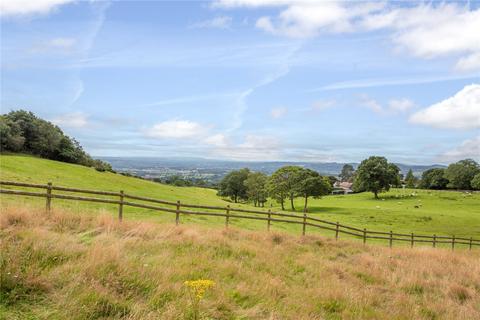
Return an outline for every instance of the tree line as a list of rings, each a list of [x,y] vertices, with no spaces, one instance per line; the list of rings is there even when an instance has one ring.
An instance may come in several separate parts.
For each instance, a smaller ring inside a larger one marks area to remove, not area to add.
[[[427,170],[422,173],[421,179],[416,179],[410,169],[405,179],[406,186],[410,188],[417,188],[441,190],[449,189],[464,190],[480,190],[480,165],[472,159],[465,159],[449,165],[447,168],[434,168]]]
[[[296,166],[286,166],[277,170],[270,176],[260,172],[253,172],[246,168],[230,172],[220,181],[218,195],[230,197],[235,202],[242,200],[252,201],[255,206],[263,207],[269,197],[279,202],[283,210],[285,210],[285,202],[290,201],[291,210],[295,210],[294,199],[301,196],[304,200],[304,210],[307,211],[308,199],[312,197],[316,198],[330,193],[332,189],[332,185],[329,178],[321,175],[317,172],[312,170]]]
[[[22,110],[12,111],[6,114],[0,115],[0,152],[7,152],[24,153],[34,155],[49,159],[92,167],[99,171],[112,171],[112,167],[106,162],[97,159],[93,159],[89,154],[85,152],[79,142],[72,138],[64,134],[62,130],[57,126],[48,121],[42,119],[30,112]]]
[[[233,202],[244,201],[251,201],[256,206],[263,207],[269,198],[278,202],[284,211],[288,201],[291,209],[295,210],[294,198],[300,197],[304,199],[303,210],[307,211],[309,197],[317,198],[331,193],[336,177],[319,175],[316,171],[298,166],[283,166],[269,176],[260,172],[253,172],[246,168],[229,172],[220,182],[218,188],[218,195],[231,198]],[[410,188],[419,187],[429,189],[437,189],[480,190],[480,165],[472,159],[465,159],[449,165],[446,169],[440,168],[429,169],[424,172],[421,179],[416,179],[411,169],[404,178],[397,165],[390,163],[385,157],[373,156],[362,161],[356,170],[349,164],[344,165],[338,176],[340,181],[352,182],[352,188],[354,192],[372,192],[376,199],[380,193],[388,191],[392,187],[400,187],[404,185]]]

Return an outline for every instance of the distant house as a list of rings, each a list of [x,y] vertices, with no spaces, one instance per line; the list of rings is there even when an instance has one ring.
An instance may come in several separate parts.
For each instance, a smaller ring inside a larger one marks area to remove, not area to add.
[[[338,181],[333,184],[334,189],[332,192],[332,194],[344,194],[353,193],[352,187],[353,183],[349,182],[342,182]]]

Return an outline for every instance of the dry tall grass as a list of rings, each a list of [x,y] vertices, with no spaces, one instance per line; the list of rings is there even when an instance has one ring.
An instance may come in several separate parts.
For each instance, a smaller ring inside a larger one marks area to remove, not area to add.
[[[480,250],[450,252],[446,249],[416,248],[386,248],[324,238],[316,236],[298,237],[280,233],[250,232],[236,229],[224,230],[162,224],[151,224],[127,221],[120,223],[107,216],[78,215],[54,210],[50,215],[33,208],[3,207],[1,211],[1,258],[0,319],[187,319],[193,317],[183,281],[202,278],[214,280],[216,284],[202,302],[200,309],[203,319],[480,319]]]

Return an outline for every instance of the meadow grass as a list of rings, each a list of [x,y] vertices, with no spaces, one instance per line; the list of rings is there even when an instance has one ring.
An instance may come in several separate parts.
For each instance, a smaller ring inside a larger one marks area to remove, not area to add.
[[[184,281],[206,279],[214,281],[215,285],[206,292],[198,308],[201,319],[480,319],[480,250],[464,251],[424,248],[388,248],[312,235],[301,237],[282,232],[251,231],[235,228],[225,230],[198,225],[179,226],[128,220],[120,223],[108,215],[79,214],[55,208],[49,215],[43,210],[24,206],[2,206],[0,217],[0,285],[0,319],[192,319],[194,315]]]
[[[480,238],[480,193],[468,193],[452,191],[442,191],[407,189],[393,189],[389,192],[381,194],[379,200],[374,199],[372,193],[364,193],[345,195],[333,195],[310,200],[309,215],[334,222],[338,221],[343,224],[371,230],[424,234],[450,235]],[[28,156],[18,155],[0,155],[0,179],[36,183],[52,182],[56,185],[108,191],[123,191],[136,195],[157,198],[172,201],[180,200],[185,203],[221,206],[229,205],[244,208],[255,208],[250,204],[234,204],[217,196],[215,190],[191,187],[177,187],[106,172],[99,172],[91,168]],[[116,216],[117,206],[105,204],[65,201],[55,199],[52,204],[72,211],[92,214],[105,213]],[[169,223],[174,221],[174,215],[151,210],[125,207],[124,216],[128,219],[137,219]],[[28,198],[0,195],[1,205],[20,204],[44,206],[44,199]],[[213,217],[181,216],[182,224],[191,222],[214,227],[223,226],[225,220]],[[264,222],[248,220],[231,219],[233,225],[251,230],[263,230],[267,227]],[[272,224],[275,230],[301,233],[301,226],[286,224]],[[265,208],[281,211],[277,203],[268,201]],[[302,210],[302,198],[295,201],[298,213]],[[332,234],[309,228],[309,232]]]

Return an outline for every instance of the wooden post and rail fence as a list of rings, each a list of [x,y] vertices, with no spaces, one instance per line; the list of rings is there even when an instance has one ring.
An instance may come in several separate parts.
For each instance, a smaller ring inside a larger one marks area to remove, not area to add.
[[[477,239],[451,236],[427,235],[397,233],[392,231],[386,232],[362,229],[328,221],[310,216],[305,212],[301,215],[276,212],[270,211],[250,210],[232,207],[228,205],[224,207],[186,204],[179,201],[175,202],[133,195],[122,191],[116,192],[92,190],[55,186],[50,181],[47,185],[7,181],[0,181],[0,194],[33,197],[42,197],[46,199],[46,211],[51,212],[53,199],[82,201],[118,205],[118,218],[121,222],[124,217],[124,206],[148,209],[175,214],[175,224],[179,225],[181,215],[215,216],[225,218],[225,227],[228,228],[232,218],[258,220],[267,222],[267,230],[270,231],[272,222],[297,224],[302,225],[302,235],[306,234],[307,226],[315,228],[334,232],[336,241],[341,233],[362,239],[364,245],[368,239],[387,240],[390,248],[397,241],[409,243],[412,248],[415,243],[431,244],[434,248],[441,244],[451,245],[452,251],[459,245],[463,245],[469,249],[480,245],[480,240]],[[30,188],[44,190],[43,192],[10,189],[12,187]],[[103,198],[87,196],[84,194],[103,196]],[[132,202],[136,200],[141,202]]]

